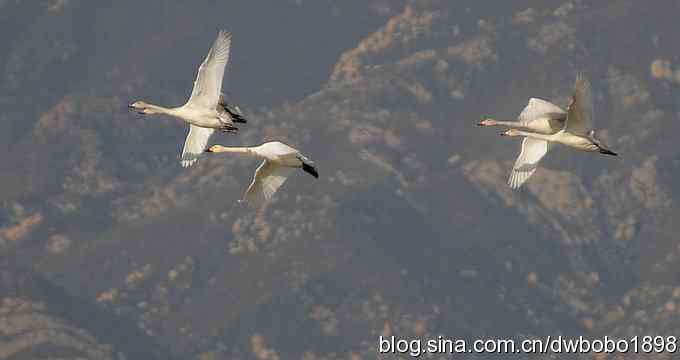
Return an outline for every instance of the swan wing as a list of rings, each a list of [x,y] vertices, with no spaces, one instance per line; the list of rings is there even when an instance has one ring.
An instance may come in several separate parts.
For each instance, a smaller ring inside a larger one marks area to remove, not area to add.
[[[229,60],[231,38],[231,34],[224,31],[220,31],[209,52],[199,68],[192,93],[186,105],[190,106],[213,109],[217,106],[220,97],[225,68]]]
[[[250,206],[257,207],[270,199],[283,184],[294,170],[294,168],[281,166],[271,161],[266,160],[257,168],[253,179],[244,196],[244,199]]]
[[[215,129],[199,127],[191,124],[186,138],[181,158],[181,165],[186,168],[193,165],[203,153],[208,143],[210,137]]]
[[[522,111],[518,117],[518,120],[521,124],[526,125],[538,119],[546,116],[546,115],[552,119],[560,119],[565,112],[558,106],[545,100],[537,98],[531,98],[526,107]]]
[[[568,132],[579,135],[587,135],[592,126],[594,110],[590,83],[583,73],[579,73],[576,79],[573,92],[572,100],[568,108],[567,120],[565,127]]]
[[[519,188],[536,170],[540,161],[548,151],[549,145],[547,141],[526,137],[523,140],[520,154],[516,160],[510,175],[508,182],[509,187],[513,189]]]
[[[278,141],[271,141],[273,142],[268,142],[259,146],[260,150],[265,153],[271,156],[280,156],[295,155],[300,154],[298,150],[288,145]]]

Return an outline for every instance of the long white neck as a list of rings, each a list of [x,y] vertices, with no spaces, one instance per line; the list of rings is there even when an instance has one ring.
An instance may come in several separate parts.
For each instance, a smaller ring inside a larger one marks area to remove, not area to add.
[[[228,153],[249,154],[254,155],[258,155],[254,152],[252,147],[229,147],[219,146],[218,148],[212,150],[214,151],[212,152],[221,153],[223,152]]]
[[[176,116],[176,108],[166,108],[161,106],[150,104],[146,104],[145,110],[147,114],[164,114]]]
[[[492,120],[494,121],[494,125],[503,126],[505,126],[511,128],[525,128],[525,126],[524,126],[517,121],[504,121]]]
[[[555,141],[557,136],[560,132],[553,134],[548,135],[539,133],[523,131],[524,130],[515,130],[515,133],[520,136],[525,136],[531,138],[543,140],[548,141]]]

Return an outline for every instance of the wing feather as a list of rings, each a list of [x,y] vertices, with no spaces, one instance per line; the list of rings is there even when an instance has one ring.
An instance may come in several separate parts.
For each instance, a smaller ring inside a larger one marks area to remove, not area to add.
[[[213,45],[199,68],[192,93],[186,105],[214,109],[217,105],[220,97],[225,68],[229,60],[231,38],[231,34],[224,31],[220,31]]]
[[[590,83],[584,74],[579,73],[576,79],[573,92],[572,100],[568,108],[568,112],[566,124],[566,130],[571,133],[581,135],[587,135],[589,131],[593,126],[593,121],[594,109]]]
[[[508,182],[509,187],[513,189],[519,188],[536,170],[540,161],[548,151],[549,145],[547,141],[525,137],[522,143],[521,151],[512,169]]]
[[[210,137],[215,129],[199,127],[194,125],[190,125],[189,132],[186,138],[181,158],[181,165],[186,168],[193,165],[203,153],[208,143]]]
[[[518,117],[518,121],[523,124],[527,124],[535,120],[548,114],[563,114],[566,112],[558,106],[548,101],[537,98],[531,98],[526,107],[522,111]]]
[[[265,160],[257,169],[250,185],[244,195],[244,199],[250,206],[257,207],[261,205],[266,201],[270,200],[276,192],[284,183],[294,170],[294,168],[281,166],[269,161]]]

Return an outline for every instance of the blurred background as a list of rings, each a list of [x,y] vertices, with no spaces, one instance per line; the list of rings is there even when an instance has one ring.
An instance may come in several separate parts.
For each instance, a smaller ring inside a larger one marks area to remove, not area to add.
[[[676,335],[680,322],[680,237],[678,131],[680,127],[680,6],[677,1],[515,0],[511,1],[447,0],[308,0],[160,1],[0,0],[0,227],[0,359],[252,359],[267,360],[376,359],[377,336],[526,339],[548,335],[589,336]],[[167,117],[143,117],[127,110],[127,103],[140,99],[164,105],[180,105],[188,98],[196,72],[220,28],[233,32],[232,52],[223,87],[250,119],[237,135],[214,135],[211,143],[249,145],[275,139],[294,145],[318,164],[320,180],[298,172],[260,213],[235,205],[251,178],[258,160],[228,156],[207,156],[185,171],[177,161],[188,127]],[[484,116],[513,120],[531,97],[542,97],[566,108],[576,72],[585,71],[592,80],[598,136],[621,156],[615,158],[566,150],[551,152],[524,188],[511,192],[505,183],[519,149],[520,139],[499,138],[497,130],[474,126]],[[545,355],[535,359],[605,359],[600,354]],[[623,354],[615,359],[672,359],[672,354]],[[469,355],[466,359],[498,358],[491,355]]]

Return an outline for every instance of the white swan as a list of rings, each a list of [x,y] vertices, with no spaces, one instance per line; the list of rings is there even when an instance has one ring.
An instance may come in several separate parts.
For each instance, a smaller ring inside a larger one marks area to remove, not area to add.
[[[536,98],[531,98],[526,106],[519,115],[516,121],[499,121],[488,118],[478,123],[479,126],[504,126],[516,129],[521,129],[543,134],[552,134],[558,132],[563,128],[567,117],[567,113],[556,105],[548,101]],[[547,151],[548,143],[544,140],[525,137],[522,143],[522,151],[519,156],[511,173],[508,183],[511,188],[518,188],[537,170],[535,165],[542,156],[541,153],[544,149]]]
[[[272,141],[258,146],[248,147],[226,147],[219,145],[214,145],[207,149],[206,152],[217,153],[225,152],[232,153],[247,154],[265,159],[255,172],[253,180],[244,195],[244,199],[250,206],[257,206],[270,199],[274,194],[283,184],[295,168],[300,168],[318,179],[319,175],[312,161],[300,153],[298,150],[278,141]]]
[[[519,115],[516,121],[499,121],[489,118],[485,119],[478,123],[479,126],[505,126],[511,128],[522,129],[545,134],[552,134],[562,129],[566,120],[566,112],[558,106],[548,101],[537,98],[531,98],[526,106]]]
[[[233,125],[237,122],[243,123],[247,122],[242,116],[240,109],[236,106],[228,105],[221,91],[224,72],[229,59],[231,39],[231,34],[224,31],[220,31],[209,52],[199,68],[198,72],[190,98],[182,107],[167,108],[140,101],[133,102],[129,107],[137,110],[141,114],[165,114],[179,118],[191,125],[182,152],[181,161],[182,167],[188,167],[194,164],[203,151],[215,129],[225,132],[234,133],[239,129]]]
[[[599,153],[616,156],[617,154],[608,149],[602,142],[595,138],[592,128],[593,115],[594,111],[590,83],[583,74],[578,74],[575,83],[571,102],[568,108],[566,120],[562,129],[554,133],[550,134],[520,130],[516,128],[512,128],[500,134],[504,136],[525,136],[521,152],[516,161],[507,184],[512,188],[518,188],[534,173],[542,157],[547,153],[550,143],[559,143],[579,150]]]

